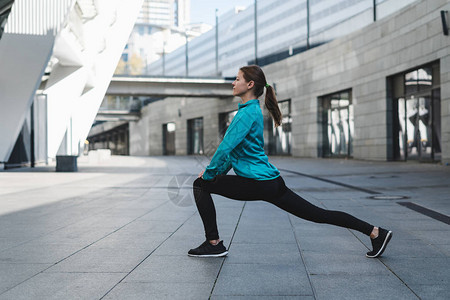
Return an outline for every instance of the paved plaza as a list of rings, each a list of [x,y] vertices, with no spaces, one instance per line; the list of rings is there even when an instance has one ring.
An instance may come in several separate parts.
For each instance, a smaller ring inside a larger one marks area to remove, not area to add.
[[[393,230],[393,238],[381,259],[369,259],[364,256],[370,247],[369,238],[358,232],[328,225],[311,223],[292,216],[270,204],[262,202],[239,202],[214,195],[220,234],[230,252],[227,258],[194,258],[186,256],[188,250],[199,245],[204,239],[203,227],[192,196],[191,186],[197,175],[208,163],[207,157],[113,157],[102,161],[89,161],[89,157],[79,157],[78,173],[58,173],[53,165],[4,171],[0,171],[0,299],[297,299],[450,299],[450,167],[436,164],[358,161],[354,160],[305,159],[288,157],[272,157],[270,161],[280,169],[288,187],[316,205],[329,209],[345,211],[369,222]]]

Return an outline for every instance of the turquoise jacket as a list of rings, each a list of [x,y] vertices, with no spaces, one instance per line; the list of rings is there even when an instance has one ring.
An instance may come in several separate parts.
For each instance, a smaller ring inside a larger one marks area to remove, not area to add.
[[[263,125],[263,116],[258,99],[254,99],[238,105],[239,109],[228,128],[222,141],[215,153],[210,163],[207,167],[203,175],[203,179],[207,180],[211,180],[218,175],[225,175],[232,167],[237,175],[258,180],[270,180],[280,176],[279,170],[269,162],[264,150]]]

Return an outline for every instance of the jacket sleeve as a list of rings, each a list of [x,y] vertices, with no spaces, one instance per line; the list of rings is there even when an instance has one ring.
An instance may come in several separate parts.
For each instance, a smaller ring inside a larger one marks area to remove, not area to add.
[[[208,180],[212,180],[215,176],[225,174],[231,169],[231,161],[229,156],[231,151],[245,139],[255,121],[255,117],[247,110],[241,110],[235,116],[232,122],[226,132],[224,138],[215,153],[210,163],[207,167],[203,175],[203,179]]]

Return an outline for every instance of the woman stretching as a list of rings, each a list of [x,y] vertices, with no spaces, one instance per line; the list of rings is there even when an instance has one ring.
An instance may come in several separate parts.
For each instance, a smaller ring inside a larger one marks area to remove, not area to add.
[[[266,87],[265,104],[277,126],[281,125],[281,114],[273,89],[266,81],[265,75],[259,66],[252,65],[240,68],[233,86],[233,95],[241,98],[242,102],[225,135],[210,163],[194,182],[193,191],[198,210],[204,225],[206,241],[196,248],[189,251],[188,256],[205,257],[220,257],[228,254],[227,250],[220,240],[217,227],[215,207],[211,195],[216,194],[232,199],[245,201],[254,200],[264,200],[296,216],[313,222],[330,224],[356,230],[370,236],[373,249],[365,255],[372,258],[379,257],[385,249],[392,236],[392,232],[378,227],[373,226],[344,212],[327,210],[318,207],[310,203],[286,187],[285,183],[276,167],[269,163],[268,158],[264,152],[263,127],[263,117],[258,98],[262,95]],[[225,175],[232,167],[237,175]]]

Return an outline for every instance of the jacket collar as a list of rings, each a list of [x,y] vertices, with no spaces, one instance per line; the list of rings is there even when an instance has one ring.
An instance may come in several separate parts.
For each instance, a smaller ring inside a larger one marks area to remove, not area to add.
[[[250,100],[243,104],[241,103],[238,104],[238,107],[239,109],[246,106],[253,104],[258,104],[259,106],[259,100],[257,99],[253,99],[251,100]]]

